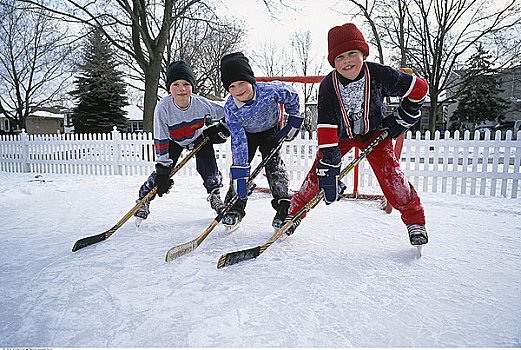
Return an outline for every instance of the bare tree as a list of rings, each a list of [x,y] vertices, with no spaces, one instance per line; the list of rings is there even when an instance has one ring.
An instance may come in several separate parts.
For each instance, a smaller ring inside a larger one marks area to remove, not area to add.
[[[381,11],[378,22],[378,28],[382,33],[382,41],[384,46],[395,48],[399,54],[394,54],[394,49],[391,55],[391,60],[395,62],[399,68],[409,68],[410,64],[407,59],[407,48],[409,47],[410,27],[408,12],[408,9],[412,0],[394,0],[390,3],[388,2],[384,5],[380,4],[379,8]],[[384,50],[379,50],[381,54],[383,51]]]
[[[294,52],[294,58],[295,64],[292,65],[296,74],[302,76],[319,75],[322,70],[322,64],[316,64],[316,57],[312,55],[312,42],[310,30],[305,31],[298,31],[293,34],[291,38],[292,47]],[[313,115],[308,110],[308,104],[316,93],[316,84],[305,84],[298,84],[304,97],[304,111],[305,119],[303,129],[308,130],[316,130],[316,120],[312,120]]]
[[[46,5],[37,0],[18,0],[46,10],[65,21],[70,21],[92,27],[99,27],[114,46],[122,54],[127,55],[132,58],[144,75],[144,131],[153,131],[153,116],[158,94],[158,87],[162,66],[163,56],[173,23],[183,17],[188,9],[199,3],[203,3],[203,0],[165,0],[160,2],[136,0],[116,0],[112,2],[103,2],[83,0],[66,0]]]
[[[165,58],[167,64],[175,59],[184,59],[192,66],[196,80],[195,92],[209,98],[223,98],[226,93],[220,79],[220,58],[226,54],[238,50],[244,31],[243,25],[232,24],[232,21],[225,18],[218,18],[216,14],[208,8],[200,6],[193,9],[180,21],[176,22],[171,36],[172,40],[167,47]]]
[[[67,62],[73,46],[69,41],[65,46],[65,31],[55,29],[60,28],[59,24],[46,16],[42,10],[31,11],[12,0],[7,0],[0,2],[0,12],[2,16],[0,20],[0,112],[19,128],[25,128],[27,118],[31,112],[40,107],[50,107],[65,95],[64,86],[71,82],[67,79],[71,76],[70,70],[65,68]]]
[[[521,19],[519,13],[521,9],[518,1],[510,0],[494,9],[490,9],[490,3],[486,0],[396,0],[382,2],[378,0],[347,0],[351,3],[355,4],[370,25],[380,54],[387,48],[393,51],[398,50],[400,56],[394,56],[400,67],[410,67],[421,76],[427,79],[430,88],[429,129],[435,131],[438,112],[445,101],[454,97],[447,93],[454,88],[455,81],[453,74],[458,66],[464,63],[472,48],[476,43],[487,40],[497,39],[496,44],[508,32],[519,26]],[[519,52],[519,45],[512,45],[509,57],[503,56],[503,64],[514,61],[517,56],[511,52]],[[519,31],[517,31],[517,38],[515,42],[519,44]]]
[[[379,52],[377,56],[381,64],[384,64],[384,57],[380,31],[379,32],[377,22],[380,17],[378,14],[382,7],[382,2],[377,0],[348,0],[348,2],[354,4],[358,8],[359,14],[364,17],[371,29],[371,33],[373,34],[371,39],[365,39],[372,42]],[[384,2],[388,4],[387,0]]]
[[[266,40],[261,45],[259,49],[253,51],[252,57],[255,65],[261,69],[261,74],[269,77],[276,76],[283,76],[287,70],[288,71],[291,66],[290,60],[288,56],[286,48],[281,47],[273,40]]]
[[[430,98],[429,129],[432,133],[436,129],[438,110],[442,102],[441,97],[446,91],[450,82],[450,76],[458,64],[464,62],[472,47],[479,42],[489,37],[503,32],[519,24],[521,20],[519,13],[521,9],[518,0],[511,0],[494,11],[485,9],[490,8],[488,0],[454,0],[450,2],[443,0],[412,0],[416,10],[409,9],[411,29],[410,45],[407,49],[407,57],[428,81]]]

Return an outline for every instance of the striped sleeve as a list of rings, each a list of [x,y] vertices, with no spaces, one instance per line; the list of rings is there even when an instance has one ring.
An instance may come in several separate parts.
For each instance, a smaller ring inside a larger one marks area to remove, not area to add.
[[[318,143],[318,147],[321,148],[331,147],[338,146],[338,126],[331,124],[317,124]]]
[[[165,119],[166,111],[164,111],[163,105],[159,103],[156,107],[154,117],[154,143],[156,158],[156,163],[169,167],[172,162],[170,158],[168,153],[169,149],[170,135],[167,123]]]
[[[403,97],[407,97],[412,102],[419,102],[424,100],[427,95],[429,89],[427,83],[424,79],[419,77],[413,76],[413,78],[410,86],[409,89]]]

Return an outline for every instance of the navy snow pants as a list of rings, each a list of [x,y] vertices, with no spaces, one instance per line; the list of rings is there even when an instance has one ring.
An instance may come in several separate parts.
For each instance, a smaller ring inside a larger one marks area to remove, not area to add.
[[[209,193],[216,188],[222,187],[222,175],[217,166],[214,149],[212,143],[207,142],[195,155],[196,161],[196,169],[203,180],[203,185],[207,191]],[[169,157],[173,161],[170,167],[170,171],[175,167],[183,149],[183,147],[172,141],[170,141],[169,148]],[[155,185],[154,179],[156,171],[153,171],[141,187],[139,191],[139,199],[141,199],[149,193]],[[150,199],[150,200],[154,199],[155,195]]]

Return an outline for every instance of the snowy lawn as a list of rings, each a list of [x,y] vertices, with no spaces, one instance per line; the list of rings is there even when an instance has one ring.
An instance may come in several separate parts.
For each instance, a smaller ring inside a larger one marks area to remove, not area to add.
[[[521,199],[419,193],[426,210],[430,240],[421,259],[409,244],[405,227],[396,211],[386,215],[374,202],[346,200],[327,206],[323,202],[312,210],[293,236],[272,246],[257,259],[218,270],[216,264],[221,254],[262,244],[272,235],[271,221],[274,214],[268,194],[256,193],[248,200],[247,215],[238,231],[228,236],[219,224],[197,250],[170,263],[164,263],[164,255],[169,248],[196,238],[216,217],[206,201],[206,194],[198,177],[178,177],[170,194],[151,202],[151,215],[137,231],[131,219],[107,240],[74,253],[70,250],[77,239],[102,232],[113,226],[134,204],[139,187],[146,177],[44,175],[45,182],[35,181],[34,174],[0,173],[0,296],[0,345],[4,347],[521,347]]]

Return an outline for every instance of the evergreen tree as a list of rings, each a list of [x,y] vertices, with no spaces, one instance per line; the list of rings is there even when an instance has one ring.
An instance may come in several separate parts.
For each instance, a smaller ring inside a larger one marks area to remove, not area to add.
[[[491,55],[480,44],[475,54],[470,57],[468,70],[466,71],[467,79],[458,102],[458,106],[452,117],[453,122],[451,126],[452,130],[468,128],[475,130],[476,126],[487,121],[497,123],[504,119],[504,112],[507,106],[507,101],[498,95],[504,90],[500,89],[499,81],[491,67],[490,59]]]
[[[128,104],[126,94],[126,87],[122,77],[123,73],[117,70],[117,64],[113,56],[113,52],[108,42],[99,30],[94,30],[88,37],[82,53],[82,63],[78,64],[80,74],[75,81],[76,89],[70,93],[77,100],[77,104],[72,113],[72,120],[76,133],[104,133],[112,131],[115,125],[120,131],[127,132],[128,120],[125,116],[127,112],[122,109]]]

